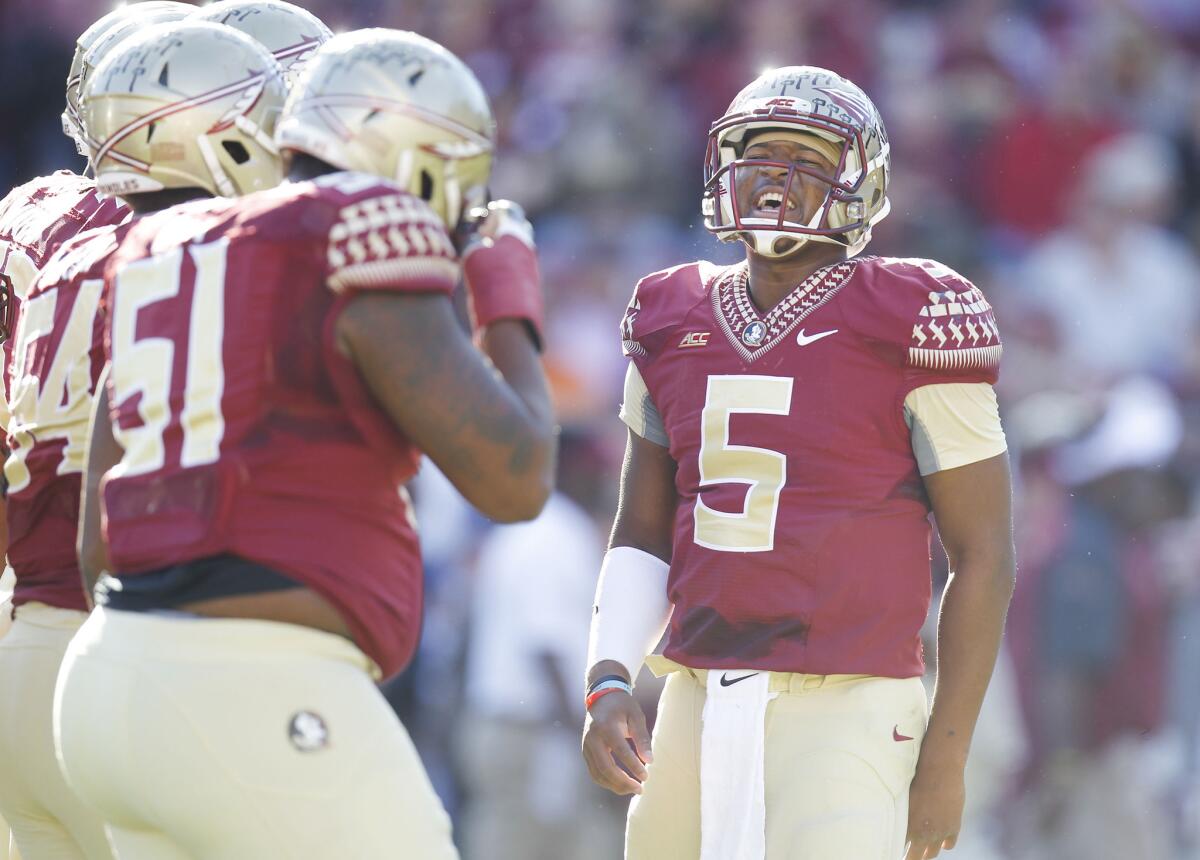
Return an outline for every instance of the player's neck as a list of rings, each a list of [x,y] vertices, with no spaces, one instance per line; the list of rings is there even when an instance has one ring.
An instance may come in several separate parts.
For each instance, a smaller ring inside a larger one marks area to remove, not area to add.
[[[809,242],[802,250],[792,256],[781,258],[764,257],[748,251],[747,256],[749,271],[748,289],[751,298],[760,311],[767,312],[777,304],[810,275],[817,270],[845,259],[846,251],[844,246],[821,242]]]
[[[140,215],[163,210],[187,201],[203,198],[207,198],[213,196],[207,191],[200,188],[177,188],[158,191],[138,193],[123,195],[121,199],[125,202],[134,213]]]
[[[342,169],[305,153],[293,152],[288,165],[287,177],[290,181],[299,182],[315,179],[321,176],[340,171]]]

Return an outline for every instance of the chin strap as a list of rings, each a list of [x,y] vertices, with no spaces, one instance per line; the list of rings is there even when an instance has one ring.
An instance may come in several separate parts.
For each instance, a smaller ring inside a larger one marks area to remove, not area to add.
[[[836,236],[831,236],[808,234],[800,234],[780,231],[746,230],[738,233],[737,237],[756,253],[762,256],[780,259],[791,256],[799,251],[811,241],[818,241],[846,247],[848,243]],[[776,252],[772,249],[780,239],[787,239],[793,244],[782,252]],[[853,256],[867,241],[861,241],[857,250],[853,250],[848,256]],[[765,240],[766,250],[759,247]],[[869,241],[869,230],[863,237]]]

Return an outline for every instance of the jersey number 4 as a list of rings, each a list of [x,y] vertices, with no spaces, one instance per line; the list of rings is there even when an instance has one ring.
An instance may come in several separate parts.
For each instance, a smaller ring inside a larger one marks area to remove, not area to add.
[[[729,444],[729,419],[733,413],[755,413],[785,416],[790,414],[793,378],[747,375],[715,375],[708,378],[705,406],[702,415],[699,473],[701,487],[730,483],[748,484],[742,512],[734,513],[713,510],[698,496],[694,509],[694,539],[697,544],[713,550],[736,552],[772,551],[781,491],[786,480],[787,455],[770,449]]]
[[[113,427],[125,453],[121,465],[124,475],[146,474],[163,468],[166,456],[164,434],[172,418],[172,403],[183,404],[177,419],[183,435],[178,463],[185,468],[216,462],[226,426],[220,406],[225,384],[222,354],[224,323],[224,287],[228,238],[209,243],[177,248],[168,253],[137,261],[119,271],[112,321],[112,404],[118,407],[137,396],[138,426]],[[180,293],[185,249],[194,270],[191,306],[188,312],[186,362],[182,393],[172,385],[177,343],[168,337],[136,337],[139,313],[149,305],[175,297]]]
[[[12,382],[12,413],[8,430],[11,452],[4,467],[9,493],[17,493],[29,486],[31,479],[27,458],[34,444],[60,439],[64,441],[57,474],[78,473],[82,471],[87,442],[87,426],[91,403],[91,359],[89,350],[103,285],[102,280],[84,280],[74,296],[62,288],[49,290],[25,301],[22,307],[13,351]],[[56,319],[65,313],[68,318],[57,343],[50,342]]]

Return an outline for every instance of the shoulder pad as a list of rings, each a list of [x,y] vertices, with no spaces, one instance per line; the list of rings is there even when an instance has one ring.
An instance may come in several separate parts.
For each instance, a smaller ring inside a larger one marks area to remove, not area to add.
[[[663,270],[644,277],[637,284],[621,324],[621,334],[624,355],[636,358],[645,358],[656,351],[658,341],[682,322],[687,313],[705,296],[715,280],[725,269],[704,260]]]
[[[322,177],[312,183],[316,197],[329,207],[328,232],[326,250],[329,286],[337,292],[349,287],[363,288],[392,281],[398,277],[445,282],[451,290],[458,279],[457,251],[442,220],[427,203],[388,181],[368,174],[345,172]]]
[[[120,225],[107,225],[83,231],[61,244],[46,261],[29,291],[28,297],[32,297],[46,290],[82,277],[98,277],[103,275],[103,265],[117,246],[117,233]]]
[[[994,373],[999,365],[1002,346],[992,307],[980,289],[952,269],[936,261],[920,258],[895,258],[880,257],[861,261],[862,293],[871,303],[854,317],[868,330],[863,333],[898,347],[906,366],[940,371],[973,370]]]
[[[48,176],[39,177],[12,190],[0,203],[0,240],[7,240],[19,246],[39,264],[63,241],[83,229],[119,223],[128,217],[128,209],[117,200],[100,197],[91,179],[66,171],[59,171]]]

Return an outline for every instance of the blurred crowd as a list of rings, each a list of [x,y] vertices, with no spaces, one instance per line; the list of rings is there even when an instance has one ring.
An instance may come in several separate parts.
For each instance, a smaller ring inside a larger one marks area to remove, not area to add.
[[[619,857],[623,804],[589,785],[578,752],[587,623],[592,591],[613,512],[624,431],[616,416],[624,368],[616,328],[637,277],[655,269],[702,257],[731,262],[741,248],[717,245],[699,224],[701,165],[708,126],[763,66],[804,63],[831,67],[859,83],[877,101],[890,131],[893,161],[892,214],[877,230],[871,252],[940,259],[982,287],[995,307],[1005,345],[1000,394],[1015,474],[1019,578],[1003,654],[973,748],[967,830],[953,857],[964,860],[1200,859],[1200,508],[1200,243],[1200,4],[1192,0],[591,0],[299,0],[336,30],[384,25],[421,31],[464,57],[490,91],[501,133],[492,191],[523,203],[535,221],[549,303],[549,359],[564,436],[560,491],[540,521],[496,529],[474,516],[430,469],[415,486],[427,558],[428,608],[420,656],[387,690],[415,737],[458,828],[467,860]],[[74,37],[106,8],[93,0],[0,1],[0,189],[63,166],[83,167],[57,125]],[[653,679],[643,678],[648,707],[655,699]]]

